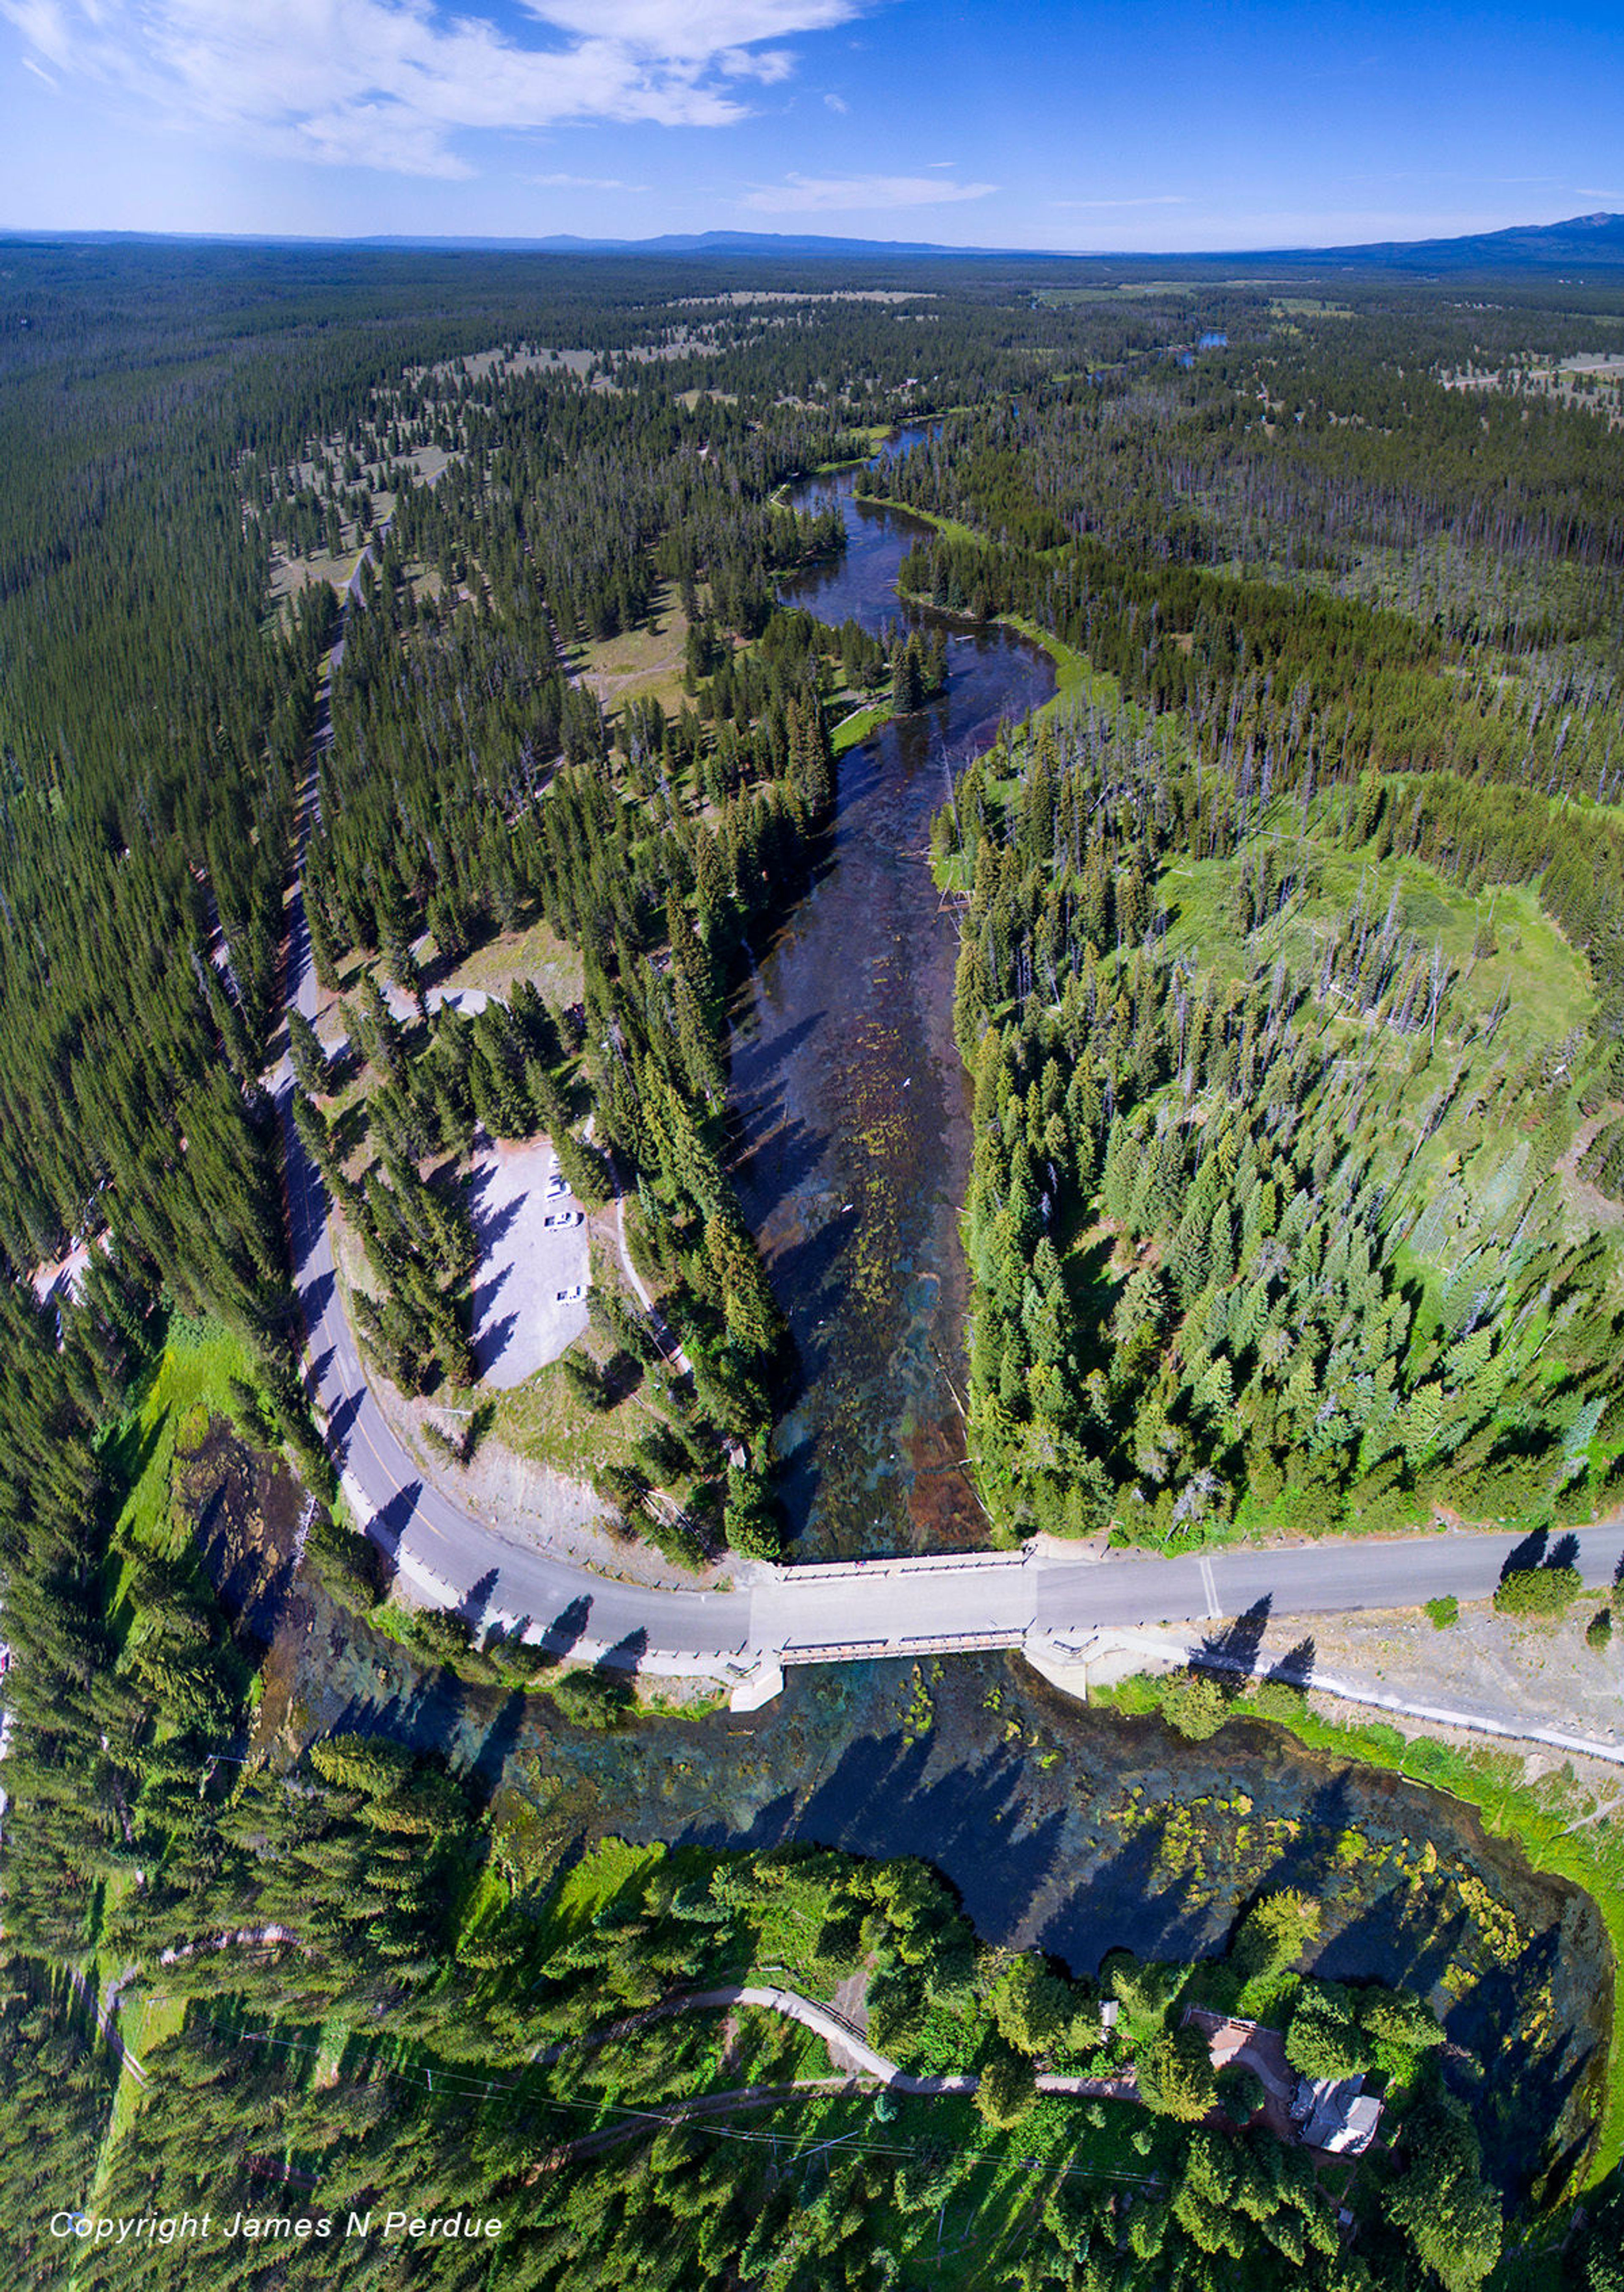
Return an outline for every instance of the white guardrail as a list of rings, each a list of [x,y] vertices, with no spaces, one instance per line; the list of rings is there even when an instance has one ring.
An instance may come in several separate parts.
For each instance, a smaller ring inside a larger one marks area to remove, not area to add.
[[[786,1646],[776,1653],[782,1666],[906,1657],[936,1652],[954,1652],[1010,1648],[1024,1645],[1028,1627],[1011,1626],[1007,1629],[977,1633],[954,1633],[908,1635],[879,1640],[808,1643]]]
[[[1030,1564],[1033,1555],[1025,1549],[1017,1552],[945,1554],[877,1558],[854,1561],[771,1565],[771,1574],[776,1582],[798,1584],[901,1577],[914,1574],[939,1574],[992,1570],[1001,1571],[1023,1569]]]

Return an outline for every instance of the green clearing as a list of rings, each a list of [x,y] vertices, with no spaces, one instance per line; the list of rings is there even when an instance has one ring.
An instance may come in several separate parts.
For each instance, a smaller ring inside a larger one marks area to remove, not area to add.
[[[1035,711],[1032,722],[1040,724],[1051,718],[1063,718],[1081,700],[1099,709],[1114,712],[1121,703],[1121,687],[1115,677],[1096,669],[1087,657],[1024,617],[1012,614],[1000,617],[1002,623],[1045,650],[1056,663],[1057,686],[1055,693]]]
[[[632,1464],[637,1441],[663,1421],[644,1382],[609,1409],[595,1410],[575,1392],[559,1362],[545,1365],[522,1384],[497,1395],[492,1430],[496,1440],[523,1457],[576,1480],[590,1480],[607,1468]],[[591,1326],[571,1351],[601,1368],[615,1351]]]
[[[133,2058],[141,2062],[147,2053],[179,2033],[185,2022],[189,1999],[156,1992],[143,1998],[138,2009],[132,2014],[127,2005],[119,2015],[119,2027]],[[119,2078],[101,2148],[103,2164],[133,2119],[142,2091],[136,2078],[127,2071]]]
[[[1170,865],[1158,882],[1173,917],[1165,944],[1170,951],[1190,950],[1232,979],[1247,976],[1254,961],[1283,953],[1293,968],[1312,971],[1323,935],[1341,921],[1362,890],[1366,908],[1385,912],[1396,891],[1400,926],[1439,945],[1459,980],[1453,998],[1474,1023],[1484,1018],[1503,994],[1511,999],[1495,1042],[1499,1053],[1523,1054],[1533,1042],[1560,1038],[1588,1022],[1595,1005],[1587,967],[1541,910],[1532,885],[1496,886],[1473,897],[1412,856],[1379,860],[1372,846],[1350,850],[1295,827],[1296,807],[1276,806],[1235,858]],[[1266,843],[1274,843],[1285,862],[1298,858],[1314,870],[1314,886],[1271,922],[1242,935],[1226,921],[1241,866]],[[1497,952],[1475,956],[1477,932],[1491,928]]]
[[[174,1315],[157,1368],[137,1402],[112,1434],[105,1452],[111,1476],[128,1489],[115,1522],[115,1544],[144,1547],[163,1557],[173,1557],[187,1542],[173,1516],[173,1471],[177,1455],[195,1449],[205,1436],[211,1417],[232,1413],[231,1380],[255,1383],[254,1364],[241,1341],[215,1321],[188,1321]],[[119,1562],[110,1605],[120,1607],[132,1567],[127,1553]]]
[[[1591,1207],[1563,1162],[1598,1086],[1590,970],[1542,911],[1535,882],[1460,888],[1414,852],[1407,781],[1358,811],[1345,790],[1189,829],[1202,780],[1173,746],[1141,740],[1130,713],[1075,704],[1063,740],[1040,726],[969,767],[931,834],[939,882],[969,896],[956,988],[958,1041],[977,1071],[977,1144],[964,1231],[983,1300],[972,1356],[972,1441],[984,1498],[1002,1526],[1107,1527],[1129,1542],[1411,1526],[1442,1508],[1475,1521],[1595,1517],[1620,1430],[1605,1423],[1617,1258],[1591,1247]],[[1041,1260],[1038,1191],[1061,1180]],[[1175,803],[1186,824],[1146,831],[1151,804]],[[1033,870],[1021,898],[1005,846]]]
[[[1040,289],[1033,299],[1043,307],[1062,308],[1096,303],[1110,303],[1150,297],[1188,297],[1198,291],[1194,283],[1175,281],[1147,281],[1104,286]]]
[[[832,751],[837,757],[864,741],[891,719],[895,713],[889,703],[877,703],[859,707],[834,728],[832,737]]]
[[[596,692],[611,722],[623,705],[632,698],[656,698],[669,712],[680,710],[685,699],[684,674],[688,623],[671,585],[663,583],[655,593],[647,617],[634,628],[575,648],[580,679]]]
[[[552,1008],[567,1007],[581,998],[583,966],[580,953],[558,937],[543,919],[524,929],[492,938],[462,960],[438,985],[448,992],[472,989],[503,997],[517,979],[529,979]]]
[[[1311,296],[1285,295],[1274,298],[1269,306],[1274,315],[1290,317],[1329,317],[1350,319],[1357,315],[1349,305]]]
[[[543,1921],[550,1945],[561,1946],[586,1929],[622,1897],[641,1888],[666,1860],[667,1849],[662,1844],[637,1845],[617,1837],[605,1837],[591,1847],[565,1876],[546,1909]]]
[[[1170,864],[1157,883],[1172,919],[1164,945],[1227,981],[1243,981],[1281,957],[1297,978],[1312,979],[1322,948],[1336,936],[1356,901],[1379,923],[1395,905],[1399,927],[1442,951],[1452,981],[1433,1043],[1330,1014],[1329,1026],[1346,1040],[1349,1055],[1377,1060],[1387,1119],[1382,1151],[1414,1201],[1433,1206],[1414,1231],[1421,1241],[1401,1245],[1401,1262],[1435,1294],[1462,1257],[1524,1197],[1535,1170],[1533,1116],[1551,1110],[1522,1094],[1507,1108],[1499,1084],[1545,1055],[1559,1066],[1562,1047],[1587,1028],[1596,1005],[1588,967],[1541,910],[1534,886],[1492,886],[1474,897],[1414,857],[1379,859],[1371,847],[1349,851],[1294,830],[1282,809],[1234,858]],[[1232,914],[1242,871],[1270,841],[1308,886],[1255,931],[1238,931]],[[1574,1233],[1588,1230],[1590,1219],[1572,1206],[1571,1182],[1562,1190]]]

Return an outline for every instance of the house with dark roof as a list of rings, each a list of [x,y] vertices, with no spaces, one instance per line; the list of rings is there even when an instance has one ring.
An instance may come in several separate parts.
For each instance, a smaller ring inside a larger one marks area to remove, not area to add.
[[[1304,2145],[1334,2154],[1358,2155],[1367,2149],[1373,2140],[1382,2114],[1382,2103],[1374,2096],[1364,2093],[1362,2074],[1347,2078],[1314,2080],[1304,2076],[1298,2084],[1290,2113]]]

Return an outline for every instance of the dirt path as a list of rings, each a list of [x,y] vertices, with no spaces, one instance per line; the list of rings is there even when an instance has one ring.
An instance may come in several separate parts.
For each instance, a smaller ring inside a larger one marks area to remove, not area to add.
[[[972,2094],[979,2088],[979,2077],[972,2072],[912,2075],[868,2043],[864,2032],[842,2012],[775,1985],[724,1985],[703,1991],[682,1993],[639,2014],[625,2017],[579,2038],[561,2040],[534,2056],[536,2066],[547,2066],[576,2046],[598,2046],[655,2022],[687,2012],[751,2006],[784,2015],[815,2032],[853,2065],[853,2074],[871,2078],[899,2093],[912,2096]],[[1138,2100],[1138,2085],[1130,2069],[1102,2078],[1070,2073],[1038,2073],[1035,2081],[1038,2092]]]
[[[93,2014],[98,2030],[120,2070],[127,2070],[137,2084],[144,2089],[149,2084],[148,2071],[128,2048],[117,2025],[118,2001],[122,1991],[140,1969],[130,1965],[117,1981],[109,1983],[104,1997],[93,1998],[82,1972],[69,1968],[69,1981],[79,1998]]]
[[[626,1242],[623,1216],[624,1191],[617,1197],[615,1207],[615,1227],[619,1261],[628,1281],[642,1305],[667,1360],[679,1374],[688,1374],[691,1366],[684,1352],[673,1340],[634,1265]]]

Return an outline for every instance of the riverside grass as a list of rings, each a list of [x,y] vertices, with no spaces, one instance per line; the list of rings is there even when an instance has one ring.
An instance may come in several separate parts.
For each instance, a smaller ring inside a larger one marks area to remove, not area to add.
[[[1594,2187],[1624,2159],[1624,1826],[1597,1819],[1571,1767],[1530,1782],[1516,1753],[1447,1744],[1428,1736],[1408,1737],[1382,1721],[1327,1719],[1299,1695],[1290,1711],[1274,1686],[1274,1691],[1242,1692],[1228,1701],[1226,1716],[1282,1726],[1310,1748],[1386,1770],[1473,1806],[1492,1834],[1515,1841],[1534,1869],[1571,1881],[1592,1898],[1607,1932],[1613,1958],[1613,1999],[1604,2086],[1596,2133],[1584,2168],[1583,2186]],[[1089,1699],[1130,1715],[1161,1715],[1171,1675],[1137,1675],[1115,1687],[1092,1690]]]

